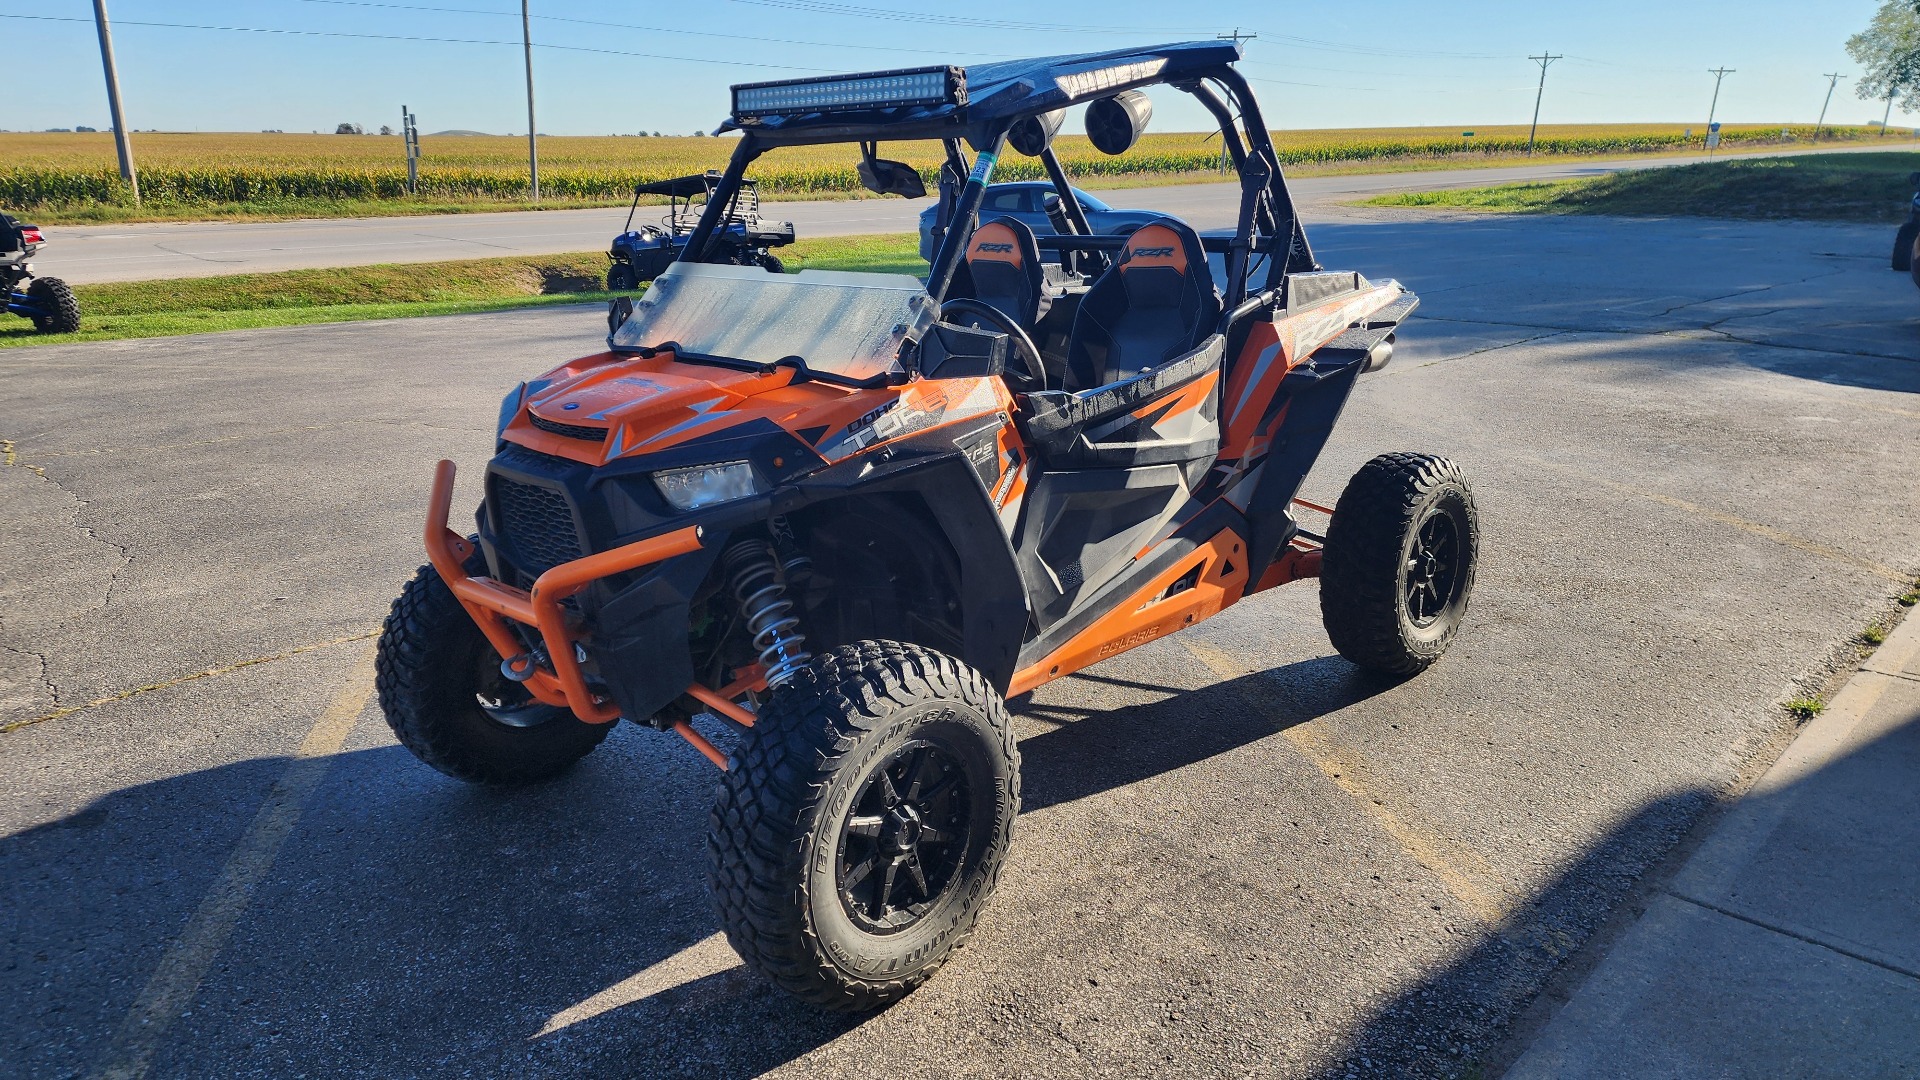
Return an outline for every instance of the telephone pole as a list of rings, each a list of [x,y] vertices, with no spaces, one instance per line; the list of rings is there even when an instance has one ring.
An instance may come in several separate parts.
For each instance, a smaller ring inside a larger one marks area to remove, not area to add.
[[[1727,74],[1734,73],[1736,69],[1723,68],[1710,69],[1708,73],[1716,76],[1715,88],[1710,106],[1707,140],[1710,158],[1717,148],[1717,140],[1713,139],[1714,131],[1714,121],[1717,110],[1717,100],[1722,81]]]
[[[116,65],[112,46],[110,26],[104,0],[94,0],[97,29],[105,76],[120,173],[130,185],[135,206],[140,205],[140,192],[119,90]]]
[[[1241,32],[1236,26],[1233,32],[1229,34],[1216,34],[1216,40],[1230,40],[1238,44],[1243,41],[1257,40],[1258,34],[1254,32]]]
[[[1897,88],[1889,91],[1886,108],[1883,114],[1883,119],[1879,135],[1880,137],[1884,138],[1887,131],[1887,126],[1890,120],[1891,107],[1897,94]]]
[[[1534,153],[1539,115],[1544,92],[1544,82],[1547,69],[1551,63],[1565,57],[1558,55],[1544,53],[1536,56],[1529,56],[1528,59],[1539,64],[1541,70],[1532,125],[1530,131],[1528,153],[1529,157]]]
[[[1832,95],[1837,84],[1838,79],[1845,76],[1837,73],[1827,73],[1822,77],[1828,77],[1830,81],[1829,87],[1813,137],[1813,141],[1817,142],[1829,107]]]
[[[531,199],[537,203],[540,198],[536,134],[537,129],[535,117],[533,71],[530,31],[530,15],[528,9],[528,0],[522,0],[523,40],[525,59],[529,132],[528,136],[531,188]]]

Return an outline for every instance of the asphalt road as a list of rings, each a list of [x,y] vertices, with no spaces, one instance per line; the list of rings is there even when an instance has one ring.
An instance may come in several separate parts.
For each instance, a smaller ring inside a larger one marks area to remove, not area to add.
[[[35,264],[37,271],[77,283],[191,277],[303,268],[604,250],[628,218],[625,208],[455,215],[262,222],[167,223],[57,228]],[[1291,183],[1297,199],[1309,211],[1385,193],[1576,177],[1697,162],[1704,157],[1665,157],[1599,161],[1586,160],[1518,167],[1300,178]],[[779,202],[777,216],[794,221],[800,237],[913,232],[924,203],[896,199]],[[1228,183],[1122,189],[1107,194],[1113,205],[1158,210],[1179,216],[1201,229],[1233,226],[1237,209],[1237,187]],[[1898,140],[1891,145],[1847,148],[1850,153],[1913,148]],[[656,220],[663,210],[643,207],[638,221]]]
[[[598,342],[600,311],[576,308],[13,350],[1,358],[0,457],[0,723],[33,722],[0,736],[8,776],[0,817],[0,1068],[8,1076],[788,1076],[1416,1076],[1453,1074],[1501,1048],[1515,1017],[1711,801],[1788,726],[1777,705],[1878,611],[1920,561],[1920,293],[1885,267],[1886,230],[1843,226],[1547,219],[1410,220],[1378,214],[1324,223],[1311,234],[1325,263],[1403,278],[1427,298],[1391,367],[1364,380],[1305,494],[1328,502],[1367,456],[1402,447],[1451,454],[1475,481],[1487,543],[1473,609],[1452,653],[1425,675],[1393,688],[1366,683],[1330,651],[1309,582],[1285,588],[1043,689],[1020,713],[1026,799],[1007,873],[974,941],[926,989],[864,1021],[810,1013],[749,978],[725,947],[705,897],[703,833],[714,773],[680,740],[627,726],[562,781],[504,795],[458,785],[410,759],[369,704],[369,635],[414,565],[431,461],[456,457],[469,506],[502,389]]]

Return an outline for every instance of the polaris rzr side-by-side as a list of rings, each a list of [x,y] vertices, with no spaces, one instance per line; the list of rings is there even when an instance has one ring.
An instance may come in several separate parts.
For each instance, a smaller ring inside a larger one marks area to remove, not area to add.
[[[378,646],[378,698],[397,737],[426,763],[463,780],[504,785],[553,777],[594,749],[618,719],[678,735],[723,771],[709,826],[710,884],[728,939],[755,971],[808,1002],[855,1011],[881,1006],[920,986],[969,936],[1001,872],[1020,803],[1019,755],[1006,700],[1202,621],[1255,593],[1317,575],[1325,628],[1340,655],[1396,679],[1422,671],[1448,648],[1470,598],[1480,538],[1475,506],[1460,468],[1442,457],[1396,452],[1368,461],[1330,509],[1296,497],[1360,376],[1389,362],[1396,330],[1418,302],[1402,285],[1316,264],[1234,43],[1200,42],[1091,54],[734,86],[728,121],[739,140],[680,256],[640,298],[614,301],[607,347],[515,387],[505,398],[473,536],[448,528],[455,468],[439,463],[427,512],[425,565],[395,602]],[[754,161],[773,147],[833,143],[858,147],[861,181],[879,194],[924,195],[922,176],[878,155],[880,141],[938,140],[958,186],[927,276],[809,270],[791,276],[733,263],[719,233]],[[1131,146],[1146,113],[1130,95],[1155,84],[1191,94],[1217,122],[1240,184],[1232,235],[1204,237],[1172,218],[1117,237],[1089,231],[1050,143],[1062,109],[1084,104],[1096,145]],[[979,220],[983,194],[1007,146],[1041,160],[1067,208],[1070,229],[1041,237],[1016,219]]]
[[[607,281],[609,291],[629,291],[656,278],[680,257],[723,176],[709,172],[636,185],[634,201],[622,233],[611,243]],[[785,269],[770,249],[793,243],[796,234],[792,222],[762,222],[756,184],[748,178],[734,187],[726,201],[724,214],[711,236],[712,259],[738,265],[759,266],[777,273]],[[632,225],[641,198],[648,195],[668,197],[668,209],[659,226],[644,224],[636,230]]]
[[[43,333],[71,333],[80,329],[80,309],[72,290],[61,278],[37,277],[32,273],[30,261],[45,242],[40,228],[0,212],[0,284],[7,296],[6,311],[30,320],[36,331]]]

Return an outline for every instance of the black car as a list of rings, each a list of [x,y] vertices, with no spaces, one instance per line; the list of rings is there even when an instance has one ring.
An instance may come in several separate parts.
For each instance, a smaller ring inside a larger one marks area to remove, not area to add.
[[[1048,213],[1048,200],[1058,203],[1058,197],[1050,181],[996,183],[989,186],[979,215],[983,221],[1003,216],[1016,218],[1040,234],[1058,232]],[[1116,209],[1081,189],[1072,188],[1095,235],[1122,234],[1154,221],[1163,220],[1166,215],[1148,211]],[[920,255],[930,261],[935,247],[934,234],[939,208],[935,204],[923,211],[919,217]]]

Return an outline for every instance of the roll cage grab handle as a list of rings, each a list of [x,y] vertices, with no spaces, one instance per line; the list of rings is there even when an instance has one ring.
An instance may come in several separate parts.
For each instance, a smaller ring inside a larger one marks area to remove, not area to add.
[[[1252,290],[1252,295],[1283,302],[1285,275],[1317,269],[1259,107],[1243,76],[1228,64],[1195,77],[1168,84],[1195,97],[1218,122],[1225,147],[1241,179],[1241,198],[1223,298],[1225,309],[1234,313],[1248,306],[1250,263],[1256,235],[1287,236],[1285,254],[1269,263],[1265,289]],[[974,228],[987,186],[1006,142],[1009,124],[988,132],[987,146],[976,157],[930,265],[926,291],[938,302],[950,285]],[[744,132],[681,255],[679,261],[704,261],[720,221],[737,197],[747,168],[766,149],[751,131]],[[1072,225],[1085,236],[1092,233],[1051,145],[1040,156]],[[954,140],[946,139],[947,167],[965,163]],[[1208,84],[1217,83],[1225,98]]]

